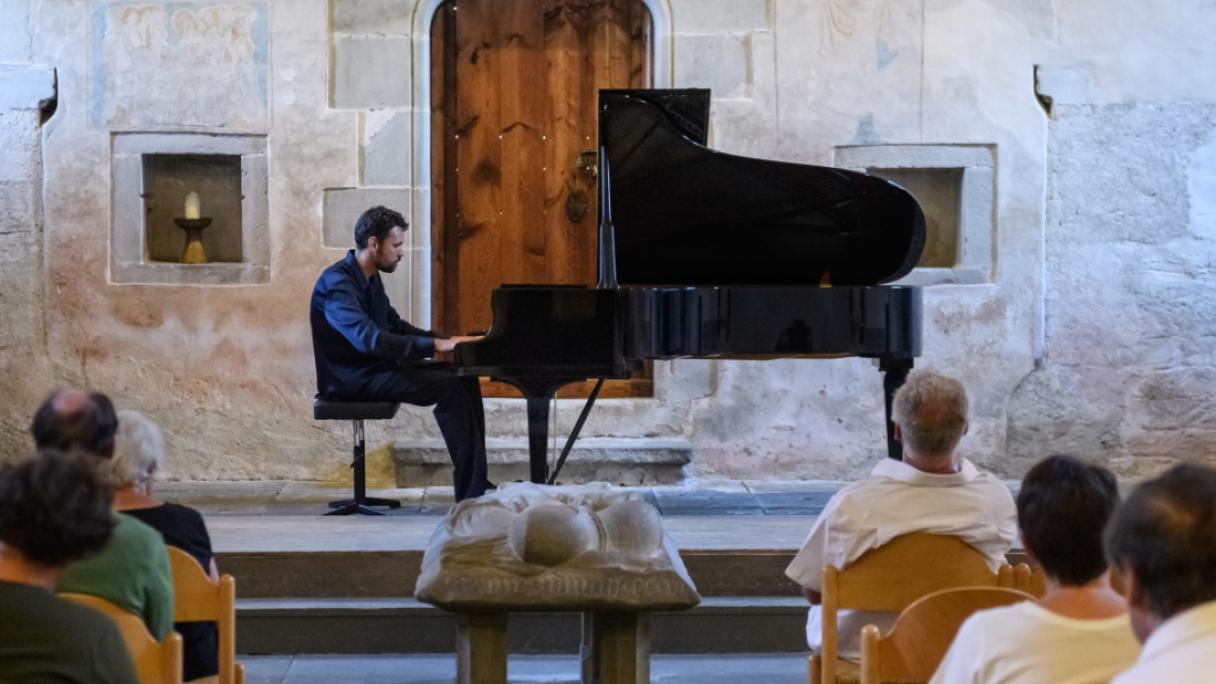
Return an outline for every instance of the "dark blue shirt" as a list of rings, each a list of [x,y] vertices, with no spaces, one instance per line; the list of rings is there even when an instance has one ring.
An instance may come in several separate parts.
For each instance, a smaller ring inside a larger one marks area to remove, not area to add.
[[[426,358],[433,355],[435,332],[418,328],[403,320],[391,306],[378,273],[367,279],[351,249],[346,257],[327,268],[318,279],[311,297],[310,319],[319,396],[359,399],[371,378],[384,372],[401,372],[399,363]]]

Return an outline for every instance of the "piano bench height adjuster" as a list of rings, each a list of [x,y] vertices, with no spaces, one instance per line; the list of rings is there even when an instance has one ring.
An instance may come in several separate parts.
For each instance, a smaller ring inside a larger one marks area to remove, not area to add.
[[[380,506],[395,509],[400,507],[400,501],[366,496],[365,457],[365,436],[363,419],[352,419],[354,437],[352,467],[353,471],[353,498],[331,501],[328,505],[332,510],[324,515],[348,515],[356,513],[366,515],[386,515],[381,511],[376,510],[371,506]]]

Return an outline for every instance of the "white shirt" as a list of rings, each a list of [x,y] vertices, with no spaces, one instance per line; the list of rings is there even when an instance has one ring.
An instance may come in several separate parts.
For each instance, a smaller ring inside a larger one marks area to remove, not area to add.
[[[964,623],[929,684],[1104,684],[1135,661],[1139,648],[1127,614],[1107,619],[1083,620],[1066,617],[1050,612],[1031,600],[1012,605],[978,612]]]
[[[1183,684],[1216,681],[1216,600],[1187,610],[1172,617],[1156,628],[1145,642],[1138,661],[1133,667],[1114,679],[1111,684]]]
[[[915,532],[955,536],[982,551],[994,571],[1000,567],[1017,534],[1015,504],[1007,487],[991,474],[979,471],[972,463],[963,458],[959,472],[951,474],[930,474],[893,459],[884,459],[874,467],[869,478],[847,485],[834,495],[816,521],[798,554],[784,573],[803,587],[821,592],[823,568],[829,563],[841,569],[869,550],[884,545],[899,536]],[[894,623],[895,613],[840,610],[837,615],[839,641],[838,653],[842,658],[859,658],[859,632],[867,624],[875,624],[886,633]],[[818,651],[821,638],[820,606],[811,606],[808,614],[807,637],[811,650]]]

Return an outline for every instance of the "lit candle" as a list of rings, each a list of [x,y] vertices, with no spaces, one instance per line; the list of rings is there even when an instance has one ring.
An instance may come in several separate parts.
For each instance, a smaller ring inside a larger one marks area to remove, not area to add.
[[[200,208],[199,197],[197,193],[192,191],[186,196],[184,210],[184,219],[198,219],[200,216]]]

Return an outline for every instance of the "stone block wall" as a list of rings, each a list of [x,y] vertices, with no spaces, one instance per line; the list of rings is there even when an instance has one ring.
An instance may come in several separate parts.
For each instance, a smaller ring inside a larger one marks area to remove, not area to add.
[[[0,208],[0,328],[0,394],[12,401],[48,392],[50,380],[45,352],[45,330],[43,322],[43,236],[41,119],[44,111],[54,107],[56,94],[55,73],[50,66],[25,64],[0,64]],[[23,440],[28,424],[16,411],[0,411],[0,442],[7,447],[0,455],[0,462],[16,458],[30,446]]]
[[[1048,154],[1050,184],[1047,205],[1047,347],[1044,362],[1020,384],[1010,400],[1009,468],[1013,470],[1049,451],[1067,451],[1102,459],[1124,472],[1143,473],[1182,458],[1216,459],[1216,414],[1211,401],[1216,384],[1216,254],[1216,104],[1121,104],[1097,105],[1066,104],[1055,107]]]
[[[168,476],[186,479],[324,479],[345,477],[346,426],[312,422],[313,368],[305,309],[316,273],[345,252],[356,213],[370,204],[389,203],[410,217],[412,258],[386,283],[399,311],[421,325],[429,323],[429,143],[427,18],[439,0],[237,0],[172,3],[113,0],[19,0],[0,4],[0,366],[0,452],[8,458],[28,447],[24,429],[35,404],[56,384],[84,384],[111,392],[121,406],[141,408],[165,428],[171,452]],[[648,0],[655,21],[656,85],[713,88],[710,146],[748,156],[831,166],[845,150],[892,169],[960,168],[961,264],[947,274],[920,272],[910,281],[925,285],[925,353],[917,364],[960,375],[973,393],[973,418],[965,453],[1010,478],[1047,451],[1069,450],[1112,464],[1125,476],[1141,476],[1182,458],[1216,463],[1216,428],[1205,398],[1216,392],[1216,325],[1210,304],[1216,234],[1215,45],[1216,7],[1203,3],[1078,0],[1063,4],[868,0]],[[865,359],[750,361],[679,360],[655,364],[655,398],[601,400],[583,432],[589,437],[678,438],[692,445],[689,476],[847,478],[864,474],[883,450],[881,377]],[[113,271],[116,139],[140,134],[258,139],[266,174],[257,276],[214,283],[169,279],[154,284],[119,282]],[[392,423],[368,426],[371,442],[439,437],[428,409],[407,409]],[[527,431],[520,402],[496,399],[486,406],[492,437],[522,440]],[[578,404],[558,402],[558,432],[572,425]],[[43,124],[37,103],[57,94],[56,114]],[[935,154],[981,155],[937,167]]]

